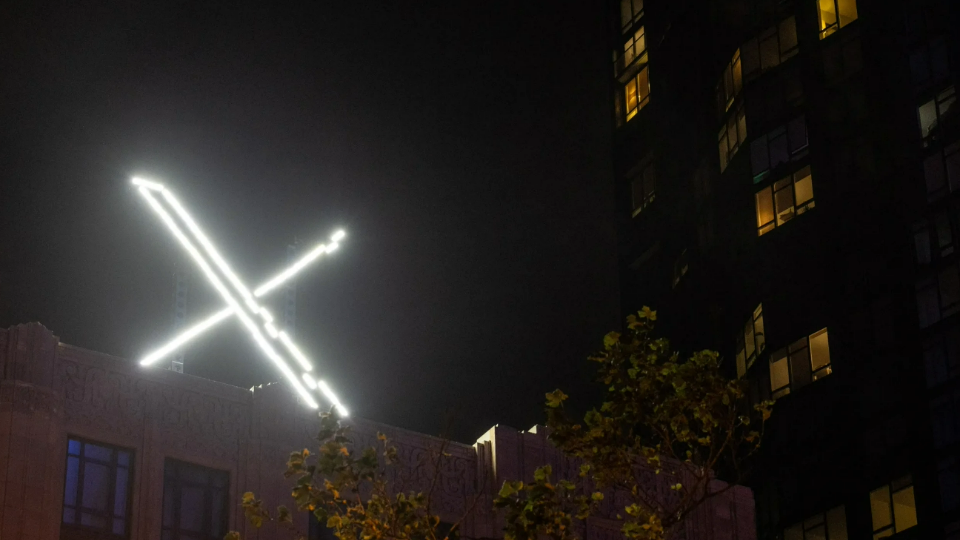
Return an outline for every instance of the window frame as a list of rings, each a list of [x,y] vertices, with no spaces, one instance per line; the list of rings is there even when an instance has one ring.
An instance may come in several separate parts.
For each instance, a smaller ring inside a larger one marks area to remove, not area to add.
[[[798,54],[799,50],[799,43],[795,16],[792,15],[765,29],[756,36],[743,43],[740,48],[742,74],[744,82],[752,80],[781,65]],[[771,64],[764,61],[763,54],[763,45],[768,43],[776,38],[777,57],[775,62]],[[789,32],[792,27],[792,38]]]
[[[817,539],[830,540],[848,540],[845,510],[844,504],[822,512],[818,513],[788,527],[784,528],[782,536],[783,540],[813,540]],[[823,530],[823,535],[807,535],[821,526]],[[834,520],[838,515],[843,519],[839,522]]]
[[[873,540],[878,540],[901,532],[910,529],[918,524],[916,513],[916,500],[912,475],[905,476],[870,491],[869,498],[871,513]],[[897,523],[897,515],[895,504],[895,497],[899,494],[909,491],[913,504],[913,524],[900,528]],[[880,502],[884,491],[886,492],[886,509],[891,520],[888,524],[877,526],[876,522],[877,517],[874,513],[874,501]],[[878,498],[873,498],[876,493]]]
[[[775,182],[770,183],[755,193],[755,205],[757,221],[757,231],[758,237],[769,233],[779,228],[815,207],[816,198],[813,191],[812,170],[809,164]],[[798,202],[800,192],[796,185],[809,180],[809,197],[801,203]],[[771,220],[761,222],[761,201],[765,201],[764,206],[769,206],[771,213]],[[790,204],[786,205],[788,194]]]
[[[620,6],[621,33],[627,34],[632,27],[644,17],[644,0],[620,0],[619,4]],[[627,21],[626,13],[624,6],[630,4],[631,15]]]
[[[754,184],[760,183],[773,173],[777,171],[779,166],[797,161],[809,155],[809,130],[803,113],[789,121],[755,138],[750,144],[751,160],[751,168]],[[786,146],[785,160],[774,163],[773,143],[783,140]],[[758,171],[758,164],[761,155],[764,159],[766,168]],[[793,140],[799,133],[801,127],[803,135],[802,140]]]
[[[718,108],[718,112],[721,118],[729,111],[741,94],[743,89],[743,77],[740,50],[741,49],[737,48],[731,60],[724,69],[716,89],[716,95]]]
[[[125,539],[130,538],[133,489],[135,478],[135,453],[133,449],[106,443],[68,434],[67,441],[67,449],[64,460],[65,465],[62,507],[60,518],[62,540],[68,540],[74,538],[80,539],[85,538],[94,533],[109,538]],[[83,508],[84,475],[88,462],[108,467],[109,481],[109,492],[105,511]],[[126,469],[126,481],[125,492],[126,504],[122,515],[116,515],[118,469]],[[74,496],[75,504],[67,505],[70,468],[71,457],[77,459],[77,481]],[[111,458],[109,462],[86,456],[85,448],[89,445],[111,450]],[[81,512],[98,515],[106,523],[101,527],[81,524]],[[114,523],[119,519],[123,521],[124,533],[113,533]],[[120,464],[120,453],[127,453],[128,465]],[[79,443],[77,454],[71,454],[71,442]],[[74,512],[74,522],[68,522],[65,518],[68,511]]]
[[[754,309],[752,314],[744,325],[737,338],[737,348],[735,357],[737,365],[738,378],[743,378],[759,357],[766,350],[765,331],[762,302]],[[746,345],[749,341],[748,336],[748,327],[750,330],[750,334],[753,338],[753,352],[748,355]]]
[[[634,169],[630,175],[628,176],[631,196],[631,217],[635,217],[654,202],[656,198],[656,182],[657,178],[655,164],[650,160],[645,160],[640,166]]]
[[[769,360],[770,397],[775,400],[790,394],[801,387],[821,379],[833,373],[832,359],[830,359],[828,327],[824,327],[781,348],[771,353]],[[811,340],[824,334],[827,339],[827,346],[826,350],[827,362],[814,370],[814,354],[811,345]],[[786,383],[779,386],[774,386],[774,365],[785,361],[787,379]],[[803,383],[802,377],[799,381],[796,375],[799,374],[809,374],[809,381]],[[801,360],[806,363],[801,367],[794,363]],[[814,374],[820,374],[815,379]]]
[[[854,10],[854,16],[846,22],[841,21],[840,4],[841,0],[817,0],[817,13],[820,39],[822,40],[836,33],[843,28],[858,20],[859,16],[858,8],[856,0],[848,0],[852,3]],[[824,24],[823,9],[823,4],[832,4],[834,9],[834,22],[828,24]]]
[[[163,490],[161,506],[161,537],[165,533],[170,533],[169,540],[178,540],[182,538],[212,540],[219,540],[229,530],[231,473],[227,470],[218,469],[167,457],[164,461]],[[219,531],[194,531],[182,529],[182,498],[185,486],[202,489],[204,506],[202,517],[203,527],[217,527],[213,522],[213,490],[222,491],[221,502]],[[209,474],[207,483],[196,483],[183,478],[183,471],[190,469],[201,470]],[[165,518],[167,511],[167,490],[173,488],[171,498],[173,523],[167,526]],[[217,486],[214,477],[219,474],[223,480],[222,486]],[[168,483],[172,477],[173,485]]]
[[[644,64],[637,69],[635,73],[631,74],[626,81],[621,84],[622,102],[624,113],[621,117],[623,123],[628,122],[634,118],[650,101],[650,96],[651,92],[649,76],[649,64]],[[632,110],[630,107],[630,100],[629,89],[632,84],[637,94],[637,104]],[[646,93],[641,95],[640,88],[642,84],[641,80],[645,81]]]
[[[921,105],[917,107],[917,119],[920,130],[920,135],[924,148],[928,148],[936,142],[942,142],[943,135],[937,129],[943,127],[944,113],[952,107],[955,109],[954,115],[960,115],[960,105],[956,90],[956,85],[951,83],[935,93],[932,98],[924,101]],[[930,124],[926,134],[924,132],[924,120],[923,109],[929,105],[932,105],[934,120],[932,124]]]
[[[742,102],[730,113],[725,122],[721,125],[717,140],[720,159],[720,173],[724,172],[737,154],[740,148],[745,145],[747,137],[746,112]],[[734,142],[731,142],[731,137],[735,135],[738,139]]]

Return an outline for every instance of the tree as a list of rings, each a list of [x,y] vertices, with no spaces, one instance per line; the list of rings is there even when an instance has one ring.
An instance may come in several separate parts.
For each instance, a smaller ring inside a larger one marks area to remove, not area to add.
[[[312,513],[320,522],[330,528],[340,540],[455,540],[462,519],[447,529],[441,525],[440,517],[431,511],[431,499],[439,478],[442,460],[446,457],[444,441],[433,458],[434,477],[427,492],[405,491],[394,482],[390,483],[391,472],[398,472],[397,450],[382,433],[377,433],[378,446],[355,451],[350,438],[350,427],[342,424],[334,412],[321,414],[321,425],[317,438],[320,447],[316,456],[307,449],[290,453],[284,477],[295,478],[292,494],[298,511]],[[248,492],[243,495],[242,504],[246,518],[257,529],[270,520],[286,525],[294,537],[303,540],[304,535],[293,527],[290,510],[281,506],[271,513],[253,493]],[[230,532],[224,540],[240,540],[239,532]]]
[[[630,503],[617,510],[626,537],[632,540],[664,540],[692,509],[708,498],[716,495],[728,488],[715,481],[714,471],[722,470],[734,484],[743,480],[748,458],[759,449],[764,423],[771,415],[772,401],[749,406],[743,382],[724,377],[718,352],[706,350],[695,353],[682,362],[667,340],[653,336],[656,312],[646,308],[628,318],[624,333],[612,332],[605,336],[602,350],[589,359],[598,364],[598,379],[605,387],[602,405],[587,412],[581,424],[571,420],[563,408],[568,396],[558,389],[545,395],[551,440],[564,453],[581,461],[580,475],[597,489],[592,493],[578,493],[570,481],[551,482],[550,467],[539,468],[532,484],[507,482],[494,502],[507,513],[506,540],[532,540],[543,534],[556,540],[575,538],[574,519],[583,520],[595,510],[605,490],[625,493]]]

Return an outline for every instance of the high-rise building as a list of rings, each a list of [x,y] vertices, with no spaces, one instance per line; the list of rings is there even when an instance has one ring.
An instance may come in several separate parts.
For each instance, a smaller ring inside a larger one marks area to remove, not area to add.
[[[627,313],[647,304],[660,311],[664,331],[682,350],[720,346],[731,374],[748,381],[752,400],[777,400],[750,483],[756,492],[758,539],[874,540],[891,535],[902,539],[960,537],[960,266],[960,117],[955,88],[960,81],[960,0],[609,0],[610,48],[613,52],[613,92],[622,305]]]

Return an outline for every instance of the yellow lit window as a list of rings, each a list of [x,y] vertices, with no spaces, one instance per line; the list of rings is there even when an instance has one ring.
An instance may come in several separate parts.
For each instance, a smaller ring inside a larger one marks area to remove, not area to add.
[[[736,357],[738,378],[742,378],[746,372],[754,363],[756,359],[765,349],[764,323],[763,318],[762,303],[754,311],[752,315],[745,324],[743,332],[737,339],[737,352]]]
[[[633,63],[639,60],[641,64],[646,62],[645,33],[644,27],[642,26],[624,42],[622,51],[614,50],[614,75],[619,78],[623,74],[632,67]]]
[[[795,217],[804,213],[815,206],[810,167],[806,166],[799,171],[778,181],[756,193],[756,203],[758,236],[761,236],[786,223]]]
[[[740,51],[739,49],[734,53],[732,61],[726,66],[717,88],[717,98],[719,113],[722,115],[727,112],[734,103],[742,88],[742,72],[740,58]]]
[[[784,530],[783,540],[847,540],[847,533],[844,507],[840,506],[823,513],[817,514]]]
[[[828,333],[826,328],[825,328],[809,336],[809,341],[810,359],[812,375],[812,380],[815,381],[831,373],[832,371],[830,360],[828,337]]]
[[[818,380],[832,373],[827,327],[798,340],[786,347],[770,354],[770,370],[771,394],[774,399],[784,396],[811,382]]]
[[[870,501],[873,531],[873,539],[878,540],[910,528],[917,525],[916,507],[912,482],[912,478],[908,475],[888,485],[885,485],[870,492]]]
[[[631,78],[625,86],[626,118],[628,121],[634,117],[638,111],[644,107],[649,101],[650,88],[648,74],[649,68],[645,65],[637,75]]]
[[[820,35],[821,39],[825,38],[858,18],[857,5],[855,0],[818,0],[818,5],[820,28]]]
[[[790,393],[790,371],[788,358],[783,350],[772,354],[770,360],[770,376],[772,397],[775,399],[786,395]]]
[[[745,114],[742,103],[737,109],[735,113],[731,113],[727,119],[725,125],[721,126],[718,136],[718,146],[721,172],[725,171],[730,161],[735,156],[741,145],[745,143],[746,135],[747,137]]]
[[[643,0],[621,0],[621,17],[622,29],[625,34],[628,31],[634,23],[638,21],[643,15]]]

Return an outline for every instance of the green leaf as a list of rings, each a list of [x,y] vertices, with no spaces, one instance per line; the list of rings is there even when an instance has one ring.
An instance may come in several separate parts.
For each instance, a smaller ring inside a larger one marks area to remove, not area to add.
[[[548,407],[553,408],[559,408],[568,397],[565,393],[558,389],[554,391],[547,393],[546,396],[547,401],[546,403]]]

